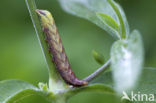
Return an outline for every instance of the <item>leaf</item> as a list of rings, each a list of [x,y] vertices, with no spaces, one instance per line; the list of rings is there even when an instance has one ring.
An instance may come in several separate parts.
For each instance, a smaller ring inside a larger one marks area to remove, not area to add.
[[[115,92],[111,87],[101,84],[90,84],[90,85],[78,88],[74,88],[68,91],[67,93],[68,97],[75,95],[78,93],[83,92],[96,92],[107,93],[114,94]]]
[[[114,2],[116,7],[121,15],[120,19],[119,19],[117,14],[114,9],[108,1],[109,0],[59,0],[60,3],[63,9],[67,12],[80,17],[83,18],[84,18],[92,22],[100,27],[105,30],[114,37],[117,38],[122,38],[120,34],[114,29],[113,29],[110,27],[110,21],[112,25],[115,21],[116,22],[115,24],[121,25],[119,20],[123,20],[125,28],[126,33],[123,35],[128,35],[129,33],[129,27],[127,22],[126,17],[123,11],[119,5]],[[103,22],[103,19],[101,22],[101,18],[95,13],[102,13],[108,16],[106,17],[105,18],[105,19],[109,17],[109,23],[108,21]],[[108,22],[109,24],[107,24]]]
[[[116,32],[120,32],[120,28],[116,21],[111,17],[103,13],[96,13],[101,19],[104,23],[108,25],[112,30],[113,28]]]
[[[113,0],[107,0],[112,7],[116,13],[118,17],[120,24],[120,34],[121,38],[125,39],[126,38],[128,37],[129,33],[129,27],[128,23],[126,19],[126,17],[124,13],[122,8]]]
[[[138,82],[139,85],[137,87],[135,91],[139,91],[143,93],[149,94],[153,94],[151,93],[155,94],[156,92],[156,68],[148,67],[144,68],[144,71],[143,71],[141,76]]]
[[[6,80],[4,81],[0,81],[0,103],[12,103],[24,97],[34,94],[39,94],[39,89],[36,87],[26,82],[19,80]]]
[[[113,77],[115,84],[115,89],[119,92],[120,92],[132,89],[135,85],[136,81],[137,81],[142,69],[143,61],[143,55],[144,57],[143,49],[142,40],[139,32],[135,30],[136,31],[133,31],[127,40],[120,40],[114,43],[111,50],[111,65],[113,72]]]

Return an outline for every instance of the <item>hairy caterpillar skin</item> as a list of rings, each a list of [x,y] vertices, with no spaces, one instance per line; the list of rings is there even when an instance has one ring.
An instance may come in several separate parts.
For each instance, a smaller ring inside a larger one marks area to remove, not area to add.
[[[57,69],[61,76],[65,81],[67,83],[74,86],[81,86],[86,85],[89,83],[83,80],[79,80],[72,71],[65,52],[64,48],[62,44],[61,39],[58,32],[56,27],[55,24],[54,20],[50,12],[45,10],[36,10],[36,11],[39,16],[40,17],[43,30],[43,31],[46,35],[46,41],[47,41],[49,46],[49,50],[52,56],[52,59],[55,64]]]

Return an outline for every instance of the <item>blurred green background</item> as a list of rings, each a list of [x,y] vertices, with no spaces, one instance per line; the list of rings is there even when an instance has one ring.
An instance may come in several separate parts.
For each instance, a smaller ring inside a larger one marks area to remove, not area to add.
[[[1,0],[0,3],[0,80],[15,79],[19,79],[27,81],[37,86],[38,82],[48,82],[48,73],[47,69],[41,49],[36,35],[28,12],[26,5],[24,0]],[[86,20],[73,16],[64,12],[56,0],[36,0],[38,8],[42,9],[46,9],[52,12],[56,22],[59,31],[73,70],[79,78],[83,78],[91,73],[95,70],[100,66],[94,60],[90,52],[95,49],[104,55],[107,60],[109,57],[110,48],[114,40],[112,37],[103,30],[91,23]],[[145,67],[156,67],[156,45],[156,19],[156,0],[115,0],[122,5],[127,16],[130,25],[131,31],[134,29],[138,29],[141,33],[143,38],[145,50]],[[109,95],[96,93],[82,93],[76,96],[75,96],[69,100],[69,103],[105,103],[103,102],[111,103],[115,103],[117,102],[115,97]],[[39,96],[31,96],[17,102],[18,103],[49,103]]]

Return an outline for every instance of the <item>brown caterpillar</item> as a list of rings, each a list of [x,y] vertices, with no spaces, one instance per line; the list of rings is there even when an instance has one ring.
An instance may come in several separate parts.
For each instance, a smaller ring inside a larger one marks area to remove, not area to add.
[[[52,59],[55,64],[57,69],[61,76],[65,81],[67,83],[74,86],[81,86],[86,85],[89,83],[83,80],[79,80],[72,71],[67,57],[63,46],[61,40],[61,39],[58,32],[56,27],[55,24],[54,20],[50,12],[45,10],[36,10],[36,11],[39,16],[41,20],[41,24],[43,29],[43,31],[46,35],[46,40],[49,46],[49,50],[52,56]]]

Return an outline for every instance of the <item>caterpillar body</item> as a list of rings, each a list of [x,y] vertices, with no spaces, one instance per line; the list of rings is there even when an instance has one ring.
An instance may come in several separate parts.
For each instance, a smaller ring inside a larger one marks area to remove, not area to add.
[[[83,80],[80,80],[76,77],[71,68],[67,57],[63,46],[62,43],[61,39],[57,30],[57,28],[55,24],[54,20],[50,12],[46,10],[36,10],[36,11],[40,18],[41,23],[43,30],[43,31],[45,34],[46,40],[49,46],[49,50],[52,56],[52,59],[55,64],[57,69],[61,76],[64,80],[67,83],[74,86],[81,86],[86,85],[89,83]]]

